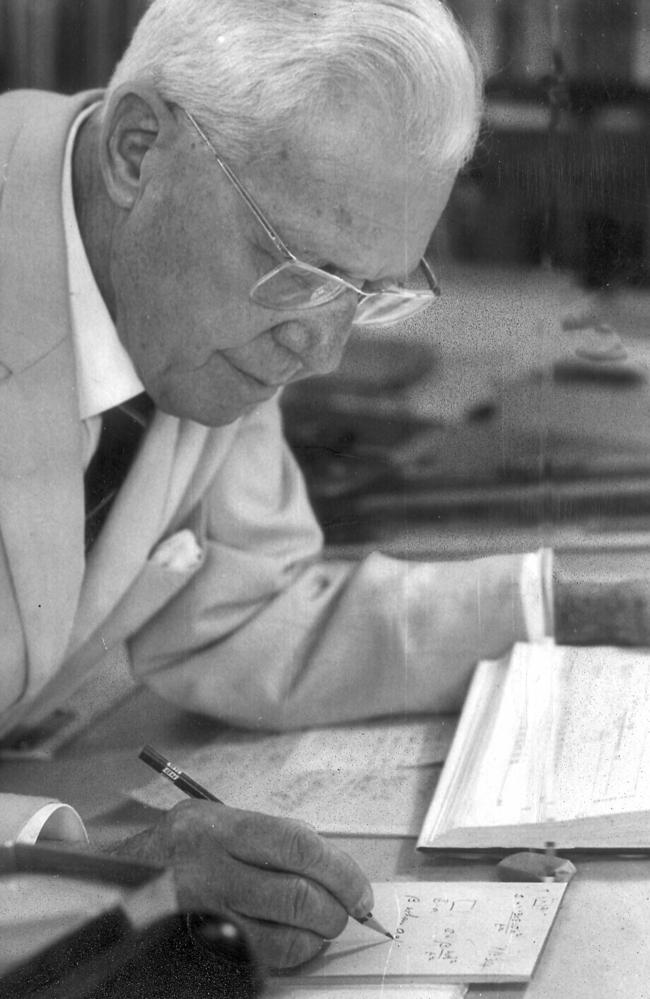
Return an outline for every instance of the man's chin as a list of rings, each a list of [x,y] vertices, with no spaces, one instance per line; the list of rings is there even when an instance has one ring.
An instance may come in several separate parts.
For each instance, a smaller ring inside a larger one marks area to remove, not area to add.
[[[272,395],[261,399],[252,401],[233,406],[203,407],[191,408],[179,418],[188,419],[207,427],[212,428],[224,427],[233,424],[239,419],[249,415],[259,407],[269,401]],[[277,389],[273,392],[275,396]]]
[[[197,386],[189,384],[187,380],[180,385],[160,385],[161,392],[157,393],[154,386],[148,389],[158,409],[179,419],[192,421],[208,427],[226,426],[249,414],[276,395],[280,387],[265,384],[232,368],[230,368],[231,378],[225,379],[213,390],[207,387],[197,393]]]

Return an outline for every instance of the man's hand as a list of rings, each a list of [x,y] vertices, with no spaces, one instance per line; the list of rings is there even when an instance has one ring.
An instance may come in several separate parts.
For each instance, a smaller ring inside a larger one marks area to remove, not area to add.
[[[164,815],[157,825],[125,842],[117,852],[171,867],[174,871],[179,902],[183,909],[231,915],[247,934],[254,953],[261,963],[271,968],[291,967],[306,961],[321,950],[325,941],[338,935],[346,925],[348,915],[365,916],[371,911],[373,900],[368,880],[354,861],[301,822],[231,808],[218,804],[188,800],[181,802]]]

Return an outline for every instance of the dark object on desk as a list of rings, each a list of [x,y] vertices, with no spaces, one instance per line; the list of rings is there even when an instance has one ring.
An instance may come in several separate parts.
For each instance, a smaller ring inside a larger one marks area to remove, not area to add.
[[[576,872],[576,866],[570,861],[558,856],[553,852],[522,851],[505,857],[497,865],[497,873],[500,880],[508,882],[543,882],[550,881],[568,883]]]
[[[23,965],[10,971],[0,982],[0,999],[169,999],[208,999],[253,999],[261,994],[261,981],[240,934],[224,933],[224,921],[218,916],[202,916],[190,935],[184,914],[169,915],[138,933],[134,931],[124,913],[114,909],[102,914]]]
[[[552,369],[554,382],[578,383],[590,383],[610,385],[614,387],[620,386],[644,384],[648,378],[647,371],[640,365],[615,361],[596,361],[576,356],[572,358],[561,359],[555,362]]]
[[[157,867],[130,860],[48,846],[26,846],[18,844],[0,848],[0,877],[15,874],[43,874],[72,877],[82,881],[114,885],[127,890],[122,904],[114,904],[16,965],[11,966],[0,979],[0,999],[186,999],[254,999],[262,993],[262,977],[242,931],[228,916],[170,911],[169,874]]]

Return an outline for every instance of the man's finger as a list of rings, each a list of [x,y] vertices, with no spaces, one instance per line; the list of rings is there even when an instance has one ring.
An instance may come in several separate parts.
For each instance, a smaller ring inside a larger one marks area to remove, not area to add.
[[[316,956],[326,944],[326,940],[314,933],[272,923],[265,923],[236,914],[235,918],[245,933],[250,945],[254,958],[263,966],[274,969],[288,968],[298,966]]]
[[[205,880],[205,901],[218,909],[222,899],[226,900],[228,906],[236,915],[311,931],[321,938],[332,939],[344,929],[348,918],[348,912],[329,890],[311,879],[297,875],[260,869],[232,859],[230,864],[214,882],[215,892],[210,894],[210,879]]]
[[[222,830],[227,835],[221,841],[227,844],[232,856],[252,866],[301,875],[325,887],[352,916],[364,916],[371,910],[373,902],[372,892],[367,878],[359,866],[345,853],[334,846],[310,828],[299,822],[235,809],[224,809],[221,814]]]

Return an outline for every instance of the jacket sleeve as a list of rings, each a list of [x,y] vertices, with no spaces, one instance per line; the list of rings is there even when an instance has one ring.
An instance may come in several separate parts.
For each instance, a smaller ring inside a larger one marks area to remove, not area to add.
[[[142,629],[130,644],[134,671],[161,695],[182,706],[243,726],[284,729],[402,712],[449,711],[459,707],[476,661],[504,653],[514,642],[531,636],[522,598],[522,579],[530,570],[530,556],[498,556],[469,561],[411,562],[374,554],[359,562],[328,561],[321,554],[321,535],[308,502],[303,479],[283,438],[277,405],[268,404],[242,423],[238,439],[206,492],[207,546],[204,566],[179,596]]]

